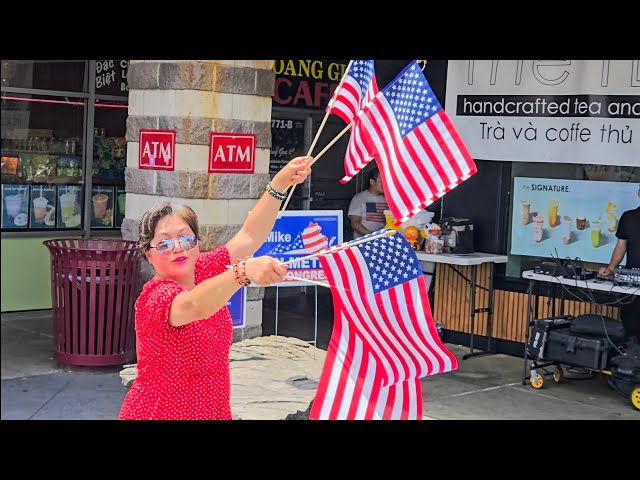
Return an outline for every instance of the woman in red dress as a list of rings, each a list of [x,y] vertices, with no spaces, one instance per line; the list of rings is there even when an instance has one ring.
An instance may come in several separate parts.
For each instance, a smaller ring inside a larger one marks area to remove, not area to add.
[[[155,271],[155,276],[145,284],[135,304],[135,320],[137,359],[137,376],[124,398],[118,419],[140,420],[161,419],[171,420],[231,419],[229,354],[232,337],[232,320],[226,304],[237,290],[251,283],[261,286],[268,286],[282,281],[288,268],[269,256],[249,258],[263,244],[273,227],[282,201],[289,186],[302,183],[311,172],[312,157],[295,157],[273,177],[265,192],[251,211],[238,233],[224,245],[201,254],[198,237],[198,221],[195,212],[185,204],[175,207],[168,202],[158,204],[144,214],[139,226],[139,247]]]

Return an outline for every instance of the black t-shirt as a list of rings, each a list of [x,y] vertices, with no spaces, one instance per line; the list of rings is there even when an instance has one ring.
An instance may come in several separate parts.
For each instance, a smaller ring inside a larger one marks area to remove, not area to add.
[[[626,260],[626,268],[640,267],[640,206],[634,210],[630,210],[623,213],[620,219],[616,235],[619,238],[627,241]]]

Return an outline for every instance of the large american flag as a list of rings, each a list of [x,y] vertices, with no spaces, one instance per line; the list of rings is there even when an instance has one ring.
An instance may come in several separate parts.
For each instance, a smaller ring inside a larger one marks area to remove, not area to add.
[[[418,378],[457,369],[457,360],[440,341],[431,314],[426,285],[418,258],[406,239],[398,234],[389,237],[381,237],[318,257],[331,287],[334,304],[334,329],[310,414],[312,419],[421,418],[422,400]],[[383,229],[346,244],[352,244],[383,233]]]
[[[359,141],[366,146],[369,153],[375,157],[383,180],[386,198],[397,225],[407,220],[478,171],[472,158],[429,85],[417,61],[411,61],[392,82],[376,95],[374,99],[357,114],[352,133],[360,137]]]
[[[385,420],[390,419],[413,420],[422,418],[422,400],[420,380],[416,378],[388,386],[382,386],[378,364],[370,350],[365,348],[362,338],[353,332],[348,320],[344,316],[335,319],[331,338],[319,382],[319,386],[310,411],[310,419],[362,420]]]
[[[353,60],[344,75],[341,85],[335,91],[326,108],[326,112],[337,115],[349,124],[354,121],[358,112],[371,101],[379,92],[375,75],[374,60]],[[352,126],[351,133],[344,160],[345,176],[339,181],[343,184],[347,182],[361,170],[373,158],[362,143],[359,135],[355,134]]]

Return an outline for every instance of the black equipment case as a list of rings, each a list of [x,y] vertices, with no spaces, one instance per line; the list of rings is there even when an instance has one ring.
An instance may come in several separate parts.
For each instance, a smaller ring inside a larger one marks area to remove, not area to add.
[[[627,338],[626,332],[622,322],[609,317],[596,314],[583,314],[577,316],[571,324],[570,328],[570,332],[578,336],[584,334],[591,336],[606,337],[608,336],[611,341],[617,344],[626,340]]]
[[[607,365],[610,349],[613,348],[610,341],[605,337],[598,337],[572,333],[569,327],[550,331],[545,344],[544,359],[567,365],[598,370],[604,369]]]
[[[527,353],[528,357],[537,360],[545,357],[545,345],[547,341],[548,333],[553,330],[563,328],[567,329],[571,325],[573,318],[572,316],[563,316],[559,317],[542,319],[537,319],[533,321],[533,327],[527,348]]]

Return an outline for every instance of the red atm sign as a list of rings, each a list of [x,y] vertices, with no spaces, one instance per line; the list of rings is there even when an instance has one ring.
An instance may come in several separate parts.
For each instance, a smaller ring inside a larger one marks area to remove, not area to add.
[[[163,130],[141,129],[139,133],[139,169],[167,170],[173,171],[175,168],[175,148],[176,132],[172,130]]]
[[[256,138],[256,134],[230,133],[212,133],[210,135],[210,144],[208,173],[254,173]]]

